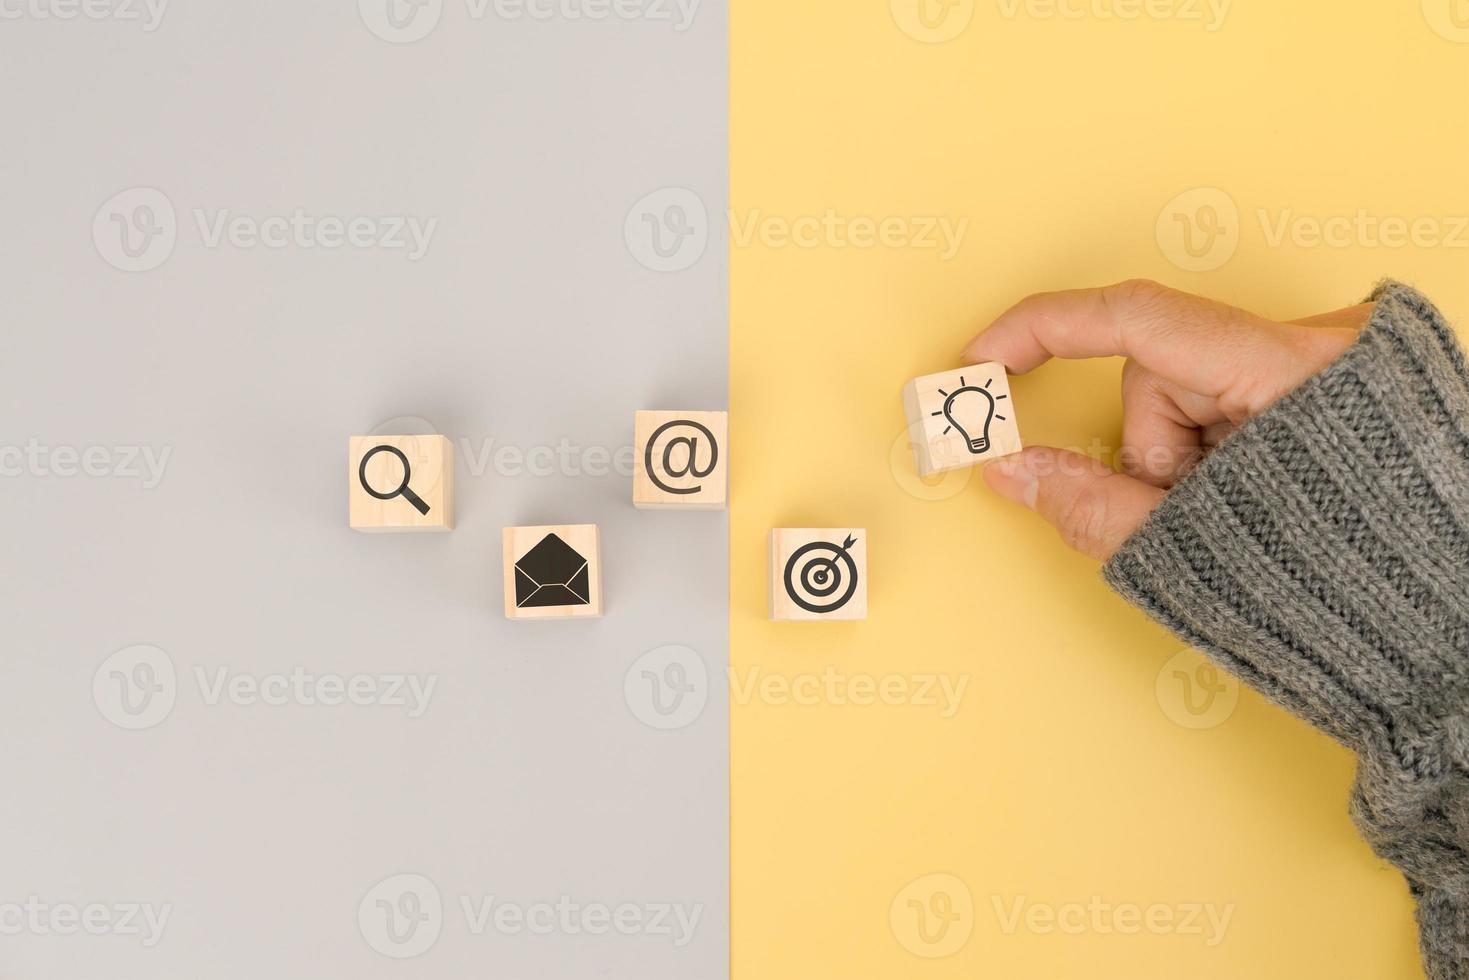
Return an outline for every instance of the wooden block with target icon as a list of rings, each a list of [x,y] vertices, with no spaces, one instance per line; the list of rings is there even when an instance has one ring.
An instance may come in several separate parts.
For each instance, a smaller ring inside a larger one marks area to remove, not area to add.
[[[867,618],[867,535],[865,530],[848,528],[822,529],[772,529],[770,541],[771,582],[770,587],[770,619],[775,620],[811,621],[818,620],[862,620]]]
[[[728,469],[728,417],[726,412],[696,411],[638,411],[635,418],[634,506],[641,509],[724,509],[727,503]]]
[[[918,473],[925,477],[949,470],[959,469],[1018,452],[1023,448],[1005,369],[1000,363],[975,365],[915,379],[903,388],[903,402]]]
[[[453,502],[454,455],[452,442],[442,435],[409,435],[405,436],[357,436],[349,439],[349,527],[364,532],[450,531],[454,525]]]

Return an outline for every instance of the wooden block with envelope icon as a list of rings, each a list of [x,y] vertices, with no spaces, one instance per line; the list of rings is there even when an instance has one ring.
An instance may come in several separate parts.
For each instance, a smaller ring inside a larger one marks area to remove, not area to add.
[[[638,411],[635,416],[634,463],[634,506],[641,509],[691,509],[720,510],[726,507],[728,478],[728,413],[709,411]]]
[[[504,599],[506,617],[515,620],[570,618],[594,618],[602,615],[602,593],[599,528],[595,525],[560,525],[556,526],[510,527],[503,529]]]
[[[441,435],[399,435],[395,436],[358,436],[349,438],[349,527],[364,532],[450,531],[454,526],[453,497],[454,458],[452,441]]]

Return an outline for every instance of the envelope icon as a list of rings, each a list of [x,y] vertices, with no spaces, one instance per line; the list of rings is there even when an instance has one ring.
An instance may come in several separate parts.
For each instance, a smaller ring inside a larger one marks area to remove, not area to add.
[[[550,533],[515,563],[515,581],[516,607],[524,608],[590,605],[590,581],[588,560],[554,533]]]

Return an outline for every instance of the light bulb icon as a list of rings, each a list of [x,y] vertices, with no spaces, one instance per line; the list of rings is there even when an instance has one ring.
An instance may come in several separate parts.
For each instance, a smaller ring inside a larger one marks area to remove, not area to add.
[[[998,402],[1007,398],[1006,394],[995,396],[988,390],[994,379],[990,379],[981,387],[970,385],[960,376],[961,387],[950,393],[939,388],[939,394],[944,395],[946,399],[942,410],[930,413],[934,416],[942,416],[949,422],[943,434],[956,430],[963,439],[972,454],[980,455],[990,450],[991,442],[989,432],[991,424],[996,420],[1005,421],[1005,416],[997,414]]]

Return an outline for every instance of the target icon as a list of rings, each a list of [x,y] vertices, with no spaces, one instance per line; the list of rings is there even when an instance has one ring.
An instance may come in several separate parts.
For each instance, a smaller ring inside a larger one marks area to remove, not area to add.
[[[808,612],[822,614],[833,612],[844,607],[856,593],[859,581],[859,566],[850,553],[857,539],[849,535],[841,545],[825,541],[812,542],[799,548],[790,555],[784,570],[784,588],[791,601]]]

